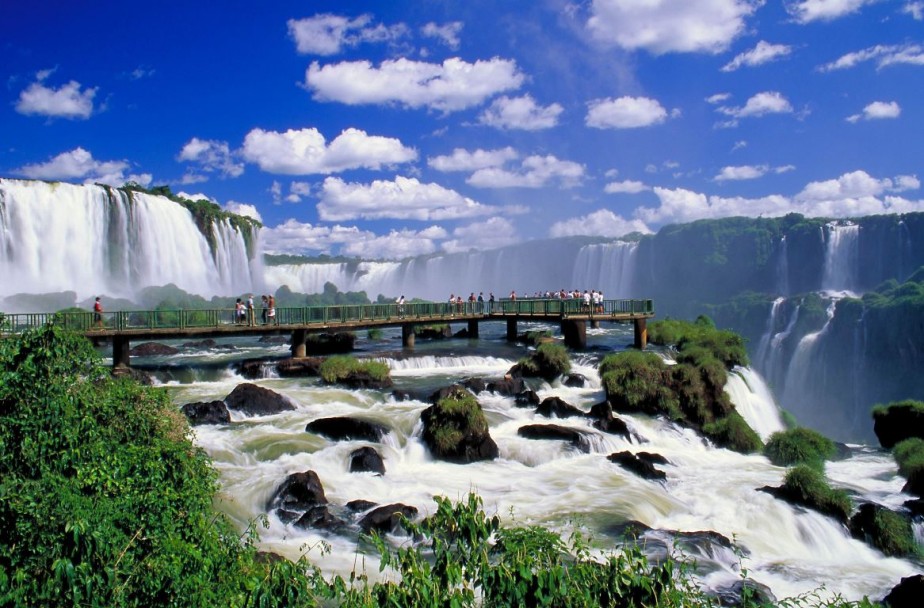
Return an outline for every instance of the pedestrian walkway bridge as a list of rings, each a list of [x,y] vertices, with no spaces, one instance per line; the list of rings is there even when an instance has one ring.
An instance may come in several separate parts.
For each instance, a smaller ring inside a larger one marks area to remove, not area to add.
[[[377,304],[295,307],[277,308],[275,322],[264,324],[260,308],[254,311],[256,317],[236,324],[233,309],[195,309],[103,312],[101,321],[97,321],[93,312],[76,312],[0,314],[0,337],[13,335],[51,323],[79,332],[97,341],[111,340],[113,347],[113,366],[129,365],[129,345],[130,341],[193,337],[222,337],[290,333],[293,357],[305,357],[308,333],[348,331],[378,327],[401,327],[403,346],[413,348],[416,326],[467,322],[468,338],[477,339],[479,323],[486,321],[507,321],[507,339],[516,340],[518,320],[560,322],[566,345],[575,348],[586,348],[586,324],[605,322],[633,322],[635,347],[644,348],[647,344],[646,320],[654,316],[653,300],[605,300],[597,305],[587,306],[579,299],[519,299],[493,302]]]

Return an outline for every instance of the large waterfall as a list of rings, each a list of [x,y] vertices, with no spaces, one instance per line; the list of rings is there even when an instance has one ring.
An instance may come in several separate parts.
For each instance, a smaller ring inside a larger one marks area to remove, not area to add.
[[[853,293],[857,288],[857,276],[859,256],[859,226],[855,224],[839,224],[833,223],[826,226],[827,230],[822,232],[825,244],[824,272],[821,285],[822,290],[832,292],[848,292]]]
[[[164,197],[97,186],[0,179],[0,277],[0,296],[24,293],[77,292],[79,299],[101,294],[132,299],[144,287],[174,284],[187,292],[204,296],[241,294],[262,285],[262,260],[249,254],[245,236],[225,219],[213,222],[211,235],[214,248],[198,228],[191,213],[182,206]],[[257,241],[250,251],[259,251]]]

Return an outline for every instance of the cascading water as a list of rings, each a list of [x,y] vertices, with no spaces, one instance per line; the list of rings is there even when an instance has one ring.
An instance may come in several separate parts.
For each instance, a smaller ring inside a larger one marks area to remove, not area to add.
[[[783,375],[784,369],[784,346],[795,327],[798,321],[801,305],[795,305],[782,331],[773,334],[769,341],[765,357],[761,359],[756,359],[756,365],[761,374],[778,390],[783,384],[785,379]],[[771,316],[776,312],[771,307]]]
[[[821,230],[825,245],[824,267],[821,287],[822,291],[854,294],[859,284],[857,279],[859,256],[859,226],[855,224],[831,223]]]
[[[772,433],[784,430],[785,426],[780,415],[780,411],[768,386],[761,376],[751,368],[743,367],[736,367],[729,375],[725,388],[737,410],[749,425],[765,442]]]
[[[146,287],[174,284],[187,292],[204,296],[229,295],[250,291],[260,284],[261,263],[250,258],[244,237],[226,221],[214,223],[212,235],[217,248],[213,251],[188,210],[164,197],[114,190],[94,185],[77,186],[69,184],[0,179],[0,274],[5,278],[0,285],[0,296],[22,293],[46,293],[60,291],[76,291],[81,298],[99,294],[130,298]]]
[[[630,298],[634,296],[634,275],[638,242],[618,242],[588,245],[580,249],[574,264],[573,281],[565,288],[596,289],[601,291],[609,298]]]
[[[812,392],[810,384],[818,381],[813,376],[813,370],[812,361],[817,344],[829,329],[836,310],[837,300],[832,298],[826,310],[827,320],[820,330],[807,334],[801,338],[790,361],[785,375],[784,402],[785,407],[794,411],[806,411],[811,409],[807,401],[810,401]]]
[[[774,300],[767,323],[765,331],[762,335],[758,344],[754,358],[754,362],[758,369],[764,369],[770,352],[771,341],[774,336],[778,321],[778,315],[785,298],[779,297]]]
[[[777,293],[783,296],[790,295],[788,248],[786,236],[785,235],[780,238],[775,275]]]
[[[601,433],[584,417],[547,419],[531,408],[517,407],[513,398],[486,392],[477,395],[501,454],[497,460],[461,465],[433,460],[421,439],[420,413],[430,404],[416,399],[397,401],[387,392],[329,387],[307,379],[265,378],[255,382],[293,399],[298,409],[270,416],[246,417],[232,411],[233,424],[195,427],[196,440],[211,456],[221,476],[221,508],[243,526],[267,511],[267,501],[288,473],[316,471],[336,514],[347,515],[337,507],[359,498],[382,504],[399,502],[417,507],[423,517],[434,510],[433,494],[461,500],[471,490],[481,495],[488,511],[509,522],[511,512],[518,521],[546,526],[566,533],[577,528],[594,535],[595,547],[612,547],[620,542],[617,531],[624,522],[637,521],[653,529],[644,536],[655,556],[659,542],[670,542],[672,532],[716,531],[742,548],[743,557],[707,538],[692,548],[703,585],[716,589],[740,580],[739,564],[749,569],[749,577],[770,587],[779,598],[819,590],[822,596],[838,593],[849,599],[883,596],[890,587],[916,570],[912,563],[884,556],[849,536],[845,528],[835,520],[789,505],[756,488],[779,485],[785,472],[760,455],[744,455],[713,447],[696,433],[660,418],[620,414],[633,438]],[[428,395],[435,388],[470,376],[501,377],[524,350],[504,345],[504,323],[485,323],[481,342],[503,351],[502,356],[461,356],[451,344],[419,343],[414,354],[397,359],[384,352],[398,390]],[[261,531],[260,548],[294,558],[304,553],[325,571],[344,574],[361,567],[375,579],[379,561],[366,553],[354,535],[298,528],[269,513],[269,528]],[[392,430],[381,442],[371,444],[384,458],[386,474],[348,473],[350,453],[370,441],[332,441],[305,431],[306,423],[319,418],[347,415],[383,424]],[[901,480],[889,455],[867,449],[833,465],[832,480],[889,504],[901,501]],[[752,369],[736,369],[726,387],[740,413],[765,436],[780,426],[775,406]],[[541,398],[557,396],[585,411],[604,397],[591,354],[572,361],[574,369],[588,378],[583,387],[542,383],[535,387]],[[606,460],[605,455],[621,450],[654,452],[668,459],[666,482],[647,481]],[[245,379],[230,374],[207,382],[171,383],[169,388],[176,404],[222,398]],[[516,432],[522,425],[549,423],[570,427],[586,435],[585,452],[560,441],[524,439]],[[629,329],[618,327],[596,330],[592,338],[606,350],[623,348],[632,341]],[[320,553],[322,542],[332,549],[326,556]],[[365,350],[375,349],[372,342],[361,344]]]

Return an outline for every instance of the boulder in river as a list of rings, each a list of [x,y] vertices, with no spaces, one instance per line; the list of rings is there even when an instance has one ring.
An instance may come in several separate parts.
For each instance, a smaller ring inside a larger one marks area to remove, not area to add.
[[[647,457],[644,458],[626,451],[614,453],[609,455],[607,459],[615,463],[645,479],[652,480],[662,480],[666,479],[666,474],[662,471],[656,468],[652,463],[653,458]]]
[[[362,517],[358,525],[366,533],[373,531],[373,530],[384,533],[393,533],[399,530],[402,516],[409,519],[415,517],[418,511],[415,507],[398,503],[377,507]]]
[[[385,468],[383,460],[381,456],[376,450],[371,447],[366,446],[353,451],[350,455],[350,464],[349,468],[350,472],[372,472],[381,475],[385,475]]]
[[[554,396],[544,399],[537,407],[536,412],[541,415],[546,417],[567,418],[565,417],[583,416],[585,415],[583,411],[574,406],[569,404],[560,398]]]
[[[179,349],[163,344],[155,342],[146,342],[137,345],[130,349],[129,354],[132,357],[161,356],[165,356],[174,355],[180,353]]]
[[[304,512],[314,506],[329,504],[321,482],[315,471],[309,470],[302,472],[290,474],[274,492],[267,504],[268,510],[276,509],[291,512]]]
[[[585,453],[590,451],[590,444],[589,439],[586,433],[580,430],[575,428],[552,424],[533,424],[520,427],[517,432],[519,436],[529,439],[546,439],[567,441]]]
[[[228,407],[248,415],[254,416],[275,414],[296,409],[296,407],[290,399],[269,389],[250,383],[238,384],[224,400]]]
[[[218,400],[207,402],[199,402],[184,404],[181,409],[191,425],[225,424],[231,421],[228,409],[224,401]]]
[[[463,464],[484,460],[492,460],[498,457],[498,447],[489,434],[488,425],[483,410],[473,395],[464,388],[457,386],[420,414],[423,425],[422,439],[434,456],[439,459]]]
[[[335,441],[342,440],[360,440],[377,442],[389,432],[388,428],[381,424],[350,417],[331,417],[314,420],[306,425],[306,431],[321,435]]]

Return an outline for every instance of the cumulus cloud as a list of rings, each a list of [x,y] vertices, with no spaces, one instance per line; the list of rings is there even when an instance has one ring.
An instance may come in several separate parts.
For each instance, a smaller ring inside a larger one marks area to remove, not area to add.
[[[264,250],[270,253],[297,253],[310,255],[323,254],[333,255],[340,254],[368,259],[401,259],[409,257],[434,253],[438,250],[437,242],[449,236],[445,229],[436,225],[419,231],[405,229],[397,230],[381,235],[352,226],[332,225],[314,225],[290,219],[274,228],[265,228],[260,232]]]
[[[460,45],[459,35],[463,28],[464,24],[458,21],[445,23],[441,25],[431,22],[424,25],[420,32],[426,37],[434,38],[440,41],[452,50],[457,50]]]
[[[719,127],[734,127],[738,125],[738,119],[752,117],[759,117],[770,114],[791,113],[795,110],[790,103],[780,92],[769,91],[759,93],[748,99],[744,106],[735,107],[719,106],[716,111],[731,117],[730,121],[719,123]]]
[[[464,252],[474,249],[480,251],[508,246],[516,243],[520,240],[516,235],[516,229],[512,222],[503,217],[493,217],[483,222],[475,223],[455,229],[452,234],[452,239],[445,241],[442,245],[442,250],[448,253]]]
[[[336,101],[350,105],[395,103],[410,108],[427,107],[448,113],[476,106],[497,94],[519,88],[525,77],[518,69],[515,61],[496,58],[469,63],[459,58],[450,58],[439,64],[415,61],[404,58],[384,61],[377,69],[368,61],[345,62],[321,66],[317,61],[311,64],[306,73],[305,87],[314,93],[314,99],[321,101]]]
[[[760,40],[754,48],[738,55],[727,64],[721,68],[721,71],[726,72],[734,71],[744,66],[752,67],[761,65],[789,55],[791,52],[791,46],[780,44],[773,44]]]
[[[887,102],[877,101],[871,103],[864,108],[862,113],[849,116],[846,120],[849,122],[854,123],[862,119],[867,120],[890,119],[899,117],[901,113],[901,108],[897,102]]]
[[[455,219],[490,215],[497,212],[496,208],[483,205],[452,190],[433,183],[425,184],[414,178],[398,176],[392,181],[376,180],[370,184],[348,183],[338,178],[326,177],[321,189],[321,201],[317,206],[319,217],[326,221],[339,221],[355,219],[409,219],[422,221]]]
[[[262,223],[263,219],[256,206],[252,204],[234,201],[228,201],[223,207],[227,211],[239,215],[252,218]]]
[[[25,115],[39,115],[54,118],[81,119],[87,119],[92,115],[94,107],[93,102],[98,88],[87,88],[82,90],[79,82],[72,80],[58,88],[48,87],[43,83],[55,70],[45,70],[38,73],[34,82],[21,92],[15,107],[16,111]]]
[[[451,155],[444,155],[428,158],[428,166],[442,172],[472,172],[484,168],[502,166],[507,162],[518,158],[518,153],[510,146],[501,149],[489,150],[477,149],[471,152],[461,148],[454,149]]]
[[[480,123],[502,129],[516,129],[532,131],[546,129],[554,127],[558,124],[558,116],[563,112],[563,108],[560,104],[556,103],[543,107],[538,105],[529,94],[521,97],[513,98],[503,96],[495,100],[479,117]]]
[[[818,70],[825,72],[852,68],[861,63],[871,61],[876,63],[878,69],[895,65],[924,65],[924,47],[917,44],[905,44],[903,45],[878,45],[858,51],[845,54],[833,62],[820,66]]]
[[[370,27],[372,16],[367,14],[351,19],[342,16],[330,14],[320,14],[306,19],[290,19],[287,23],[289,35],[295,42],[297,51],[301,54],[332,55],[339,53],[345,47],[354,47],[365,42],[383,42],[394,41],[406,35],[408,29],[402,24],[387,27],[381,24]]]
[[[583,165],[570,161],[561,160],[552,155],[541,156],[534,155],[525,158],[518,169],[511,170],[500,167],[489,167],[477,170],[465,181],[472,186],[484,188],[509,188],[513,187],[532,188],[544,187],[551,182],[556,181],[564,188],[573,187],[579,184],[585,173],[585,169]]]
[[[153,177],[149,174],[124,174],[130,167],[129,163],[123,160],[113,161],[99,161],[93,158],[92,153],[80,147],[73,150],[59,154],[46,162],[26,165],[14,171],[15,173],[32,179],[55,180],[82,180],[86,183],[101,183],[118,187],[129,181],[145,186],[151,183]]]
[[[640,181],[626,180],[619,182],[609,182],[604,188],[605,193],[627,193],[634,194],[649,190],[651,188]]]
[[[549,230],[549,236],[553,238],[571,236],[598,236],[612,238],[617,238],[633,232],[640,232],[645,234],[652,233],[649,227],[642,221],[638,219],[626,219],[606,209],[601,209],[585,216],[573,218],[563,221],[554,223]]]
[[[715,105],[722,103],[730,98],[732,96],[728,93],[718,93],[706,98],[706,102],[710,104]]]
[[[236,162],[227,142],[212,140],[204,140],[194,137],[184,145],[177,160],[196,163],[201,171],[208,173],[214,172],[227,177],[239,177],[244,171],[243,163]]]
[[[270,173],[292,175],[329,174],[359,168],[378,170],[384,167],[412,161],[417,158],[417,150],[403,146],[399,139],[368,135],[365,131],[352,128],[346,129],[328,145],[323,135],[315,128],[291,130],[281,133],[255,128],[245,136],[242,153],[246,160],[257,164],[262,170]]]
[[[809,183],[793,197],[775,194],[757,198],[710,196],[684,189],[654,188],[660,203],[657,207],[643,207],[636,210],[635,217],[651,225],[738,216],[762,216],[775,217],[795,212],[808,216],[840,218],[889,213],[904,213],[924,210],[924,200],[913,201],[894,194],[921,188],[917,176],[903,175],[892,178],[877,179],[862,171],[854,171],[834,179]]]
[[[903,8],[902,12],[911,15],[913,19],[921,21],[920,20],[924,19],[924,2],[920,1],[916,1],[912,2],[908,2]]]
[[[880,0],[791,0],[785,3],[787,12],[799,23],[803,24],[815,21],[830,21],[858,11],[864,6]]]
[[[717,53],[726,49],[731,42],[745,31],[745,20],[763,4],[763,0],[688,0],[645,2],[634,0],[594,0],[591,8],[592,16],[586,24],[594,38],[606,44],[613,44],[629,50],[643,49],[657,55],[672,52],[696,52]]]
[[[767,165],[759,165],[755,166],[746,165],[742,166],[729,166],[723,167],[718,175],[713,179],[716,181],[733,181],[755,179],[762,177],[768,172],[769,168]]]
[[[643,97],[626,97],[614,99],[609,98],[593,100],[588,104],[589,108],[585,121],[586,126],[603,129],[612,128],[634,128],[650,126],[664,122],[667,117],[667,112],[657,100]]]

